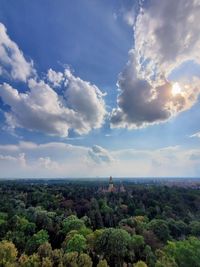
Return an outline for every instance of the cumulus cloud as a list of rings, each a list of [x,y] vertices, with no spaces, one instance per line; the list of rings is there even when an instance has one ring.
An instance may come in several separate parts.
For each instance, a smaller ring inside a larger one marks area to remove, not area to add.
[[[19,80],[24,82],[28,79],[27,78],[36,73],[33,67],[33,63],[26,60],[22,52],[18,47],[16,43],[11,40],[8,35],[5,27],[1,22],[0,24],[0,75],[5,75],[11,77],[12,79]]]
[[[64,80],[63,73],[61,72],[57,72],[51,69],[51,68],[48,70],[47,77],[48,81],[52,84],[53,87],[57,87],[61,86],[61,82]]]
[[[57,72],[50,68],[47,73],[45,80],[39,80],[39,77],[34,68],[32,62],[27,61],[18,47],[8,36],[4,25],[0,22],[0,74],[16,80],[22,81],[26,83],[27,90],[23,92],[7,83],[0,84],[0,97],[9,108],[4,112],[7,124],[10,130],[17,128],[24,128],[29,130],[42,132],[46,134],[67,137],[70,129],[79,134],[87,134],[90,130],[102,127],[106,113],[105,106],[104,95],[98,87],[73,75],[69,69],[64,70],[64,72]],[[54,89],[55,87],[61,87],[58,94]]]
[[[148,75],[148,71],[153,65],[156,69],[156,74],[164,75],[169,74],[174,67],[179,65],[183,62],[187,60],[193,59],[200,63],[200,56],[198,52],[200,48],[200,27],[198,22],[200,9],[200,2],[197,0],[186,1],[188,0],[179,0],[175,1],[171,0],[167,1],[151,0],[147,8],[142,8],[140,14],[138,15],[135,27],[135,37],[136,57],[138,61],[147,61],[144,70],[146,72],[145,76]]]
[[[64,136],[68,133],[69,125],[67,122],[67,118],[74,116],[74,112],[67,109],[63,107],[59,100],[58,95],[48,85],[43,82],[38,83],[33,80],[29,80],[29,86],[30,90],[25,93],[21,93],[16,89],[5,83],[1,87],[0,95],[4,103],[8,105],[11,110],[5,113],[7,123],[10,127],[15,128],[19,127],[24,128],[31,130],[35,130],[51,134]]]
[[[190,1],[184,0],[172,1],[174,0],[165,1],[153,0],[147,5],[141,8],[134,25],[134,48],[129,53],[129,60],[124,70],[119,76],[118,85],[120,92],[117,103],[118,107],[112,111],[111,121],[112,127],[125,127],[134,128],[141,127],[158,122],[164,121],[180,112],[190,108],[196,101],[200,91],[198,78],[194,78],[189,81],[180,81],[181,92],[177,94],[172,94],[172,83],[167,79],[170,73],[184,62],[190,60],[194,60],[200,64],[200,57],[198,52],[200,48],[200,26],[198,22],[198,16],[200,9],[200,2],[195,0]]]
[[[0,96],[5,104],[10,107],[10,111],[6,112],[5,113],[7,124],[13,129],[18,127],[43,132],[47,134],[60,136],[64,137],[68,135],[69,129],[72,129],[79,134],[86,134],[92,129],[101,127],[106,112],[105,109],[105,105],[101,91],[95,86],[74,76],[68,69],[65,74],[66,78],[64,91],[64,95],[59,95],[47,84],[43,81],[38,82],[31,78],[28,83],[28,89],[25,93],[21,93],[16,89],[5,83],[0,86]]]
[[[77,128],[80,128],[80,132],[82,131],[87,133],[90,128],[101,128],[106,112],[105,108],[105,104],[103,98],[105,96],[98,87],[86,81],[84,81],[78,77],[75,77],[70,70],[66,69],[65,71],[66,81],[66,89],[64,95],[68,106],[77,112],[82,119],[78,122]]]
[[[167,120],[167,119],[181,111],[185,110],[191,107],[197,99],[199,92],[198,87],[195,83],[189,87],[182,85],[183,90],[180,94],[174,95],[172,93],[172,84],[165,79],[162,83],[154,87],[150,84],[148,80],[137,77],[137,73],[135,59],[135,55],[134,51],[130,51],[130,59],[126,67],[119,77],[118,85],[121,90],[121,92],[118,97],[118,108],[113,109],[111,118],[112,126],[115,127],[117,126],[122,127],[134,128],[146,126],[146,125]]]

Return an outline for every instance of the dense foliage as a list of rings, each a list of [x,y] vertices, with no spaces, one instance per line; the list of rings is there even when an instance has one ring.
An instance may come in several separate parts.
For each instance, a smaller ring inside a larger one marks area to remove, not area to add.
[[[62,267],[66,266],[73,267],[88,267],[92,266],[105,267],[109,266],[162,267],[200,267],[200,191],[195,189],[171,187],[160,185],[152,185],[125,183],[126,192],[106,193],[100,190],[102,185],[98,182],[69,182],[63,181],[55,182],[33,181],[1,181],[0,186],[0,265],[8,267],[14,266],[35,267],[39,266],[48,267]]]

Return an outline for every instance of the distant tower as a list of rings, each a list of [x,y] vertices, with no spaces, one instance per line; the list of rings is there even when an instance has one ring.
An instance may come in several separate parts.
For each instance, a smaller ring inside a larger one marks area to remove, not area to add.
[[[112,192],[114,190],[114,186],[112,178],[112,176],[110,176],[109,181],[109,183],[108,192]]]

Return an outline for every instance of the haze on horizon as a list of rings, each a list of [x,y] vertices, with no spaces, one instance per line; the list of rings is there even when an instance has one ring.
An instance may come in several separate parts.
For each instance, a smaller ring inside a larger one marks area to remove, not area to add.
[[[200,91],[200,26],[199,22],[200,0],[168,0],[164,1],[154,0],[84,0],[67,1],[60,0],[59,4],[52,0],[36,1],[14,0],[0,0],[0,7],[0,171],[0,178],[13,177],[27,178],[82,177],[106,177],[110,175],[117,177],[200,177],[200,127],[199,123],[200,111],[199,95]]]

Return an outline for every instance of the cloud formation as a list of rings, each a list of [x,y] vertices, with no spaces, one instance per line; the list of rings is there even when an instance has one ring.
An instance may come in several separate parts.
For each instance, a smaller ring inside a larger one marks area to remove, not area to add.
[[[95,168],[100,168],[102,162],[103,160],[105,166],[111,162],[108,160],[109,152],[105,149],[99,146],[96,146],[101,153],[99,155],[99,159],[102,159],[98,161],[89,155],[93,148],[80,146],[76,146],[60,142],[53,142],[41,144],[38,144],[30,142],[21,142],[15,145],[0,145],[0,167],[1,169],[0,178],[7,177],[65,177],[76,176],[80,177],[87,176],[89,172],[92,175],[97,174]],[[105,156],[102,155],[105,153]]]
[[[22,52],[18,47],[16,43],[11,40],[7,34],[7,32],[5,27],[1,22],[0,24],[0,75],[5,75],[15,80],[19,80],[24,82],[31,76],[35,74],[35,71],[33,67],[33,63],[26,60]]]
[[[200,153],[199,149],[185,149],[177,146],[173,147],[167,147],[151,150],[130,149],[118,150],[108,150],[102,147],[96,145],[92,147],[77,146],[59,142],[39,144],[26,142],[21,142],[15,145],[0,145],[0,170],[1,168],[0,178],[13,177],[29,177],[36,178],[47,177],[51,178],[60,177],[94,177],[98,176],[105,177],[111,175],[118,177],[145,177],[149,176],[156,177],[179,176],[199,176]]]
[[[105,162],[108,163],[113,161],[114,160],[110,153],[109,152],[109,151],[104,148],[100,147],[102,146],[94,145],[88,152],[89,156],[97,163],[101,163]]]
[[[179,112],[187,109],[191,107],[197,99],[199,92],[198,86],[194,81],[194,84],[188,88],[186,84],[181,86],[183,90],[180,94],[174,95],[172,93],[172,84],[166,80],[159,84],[153,87],[148,80],[144,79],[138,77],[136,68],[135,55],[134,51],[130,51],[130,58],[123,72],[119,75],[118,86],[120,88],[121,92],[118,97],[118,108],[112,110],[111,122],[113,127],[121,127],[134,128],[141,127],[158,122],[164,121],[175,115]]]
[[[28,89],[25,93],[21,93],[16,89],[5,83],[0,86],[0,96],[5,104],[10,107],[10,111],[4,113],[8,126],[14,129],[19,127],[37,131],[52,135],[56,135],[64,137],[68,136],[69,129],[72,129],[79,134],[86,134],[92,129],[98,128],[102,125],[106,111],[105,110],[105,105],[101,91],[95,86],[74,76],[69,70],[65,70],[65,80],[64,95],[58,95],[48,84],[43,81],[37,81],[31,78],[28,83]]]
[[[197,132],[191,135],[190,136],[191,138],[195,137],[200,138],[200,132]]]
[[[180,81],[181,92],[175,95],[172,92],[172,83],[167,79],[170,73],[184,62],[190,60],[194,60],[200,64],[200,57],[198,52],[200,48],[200,26],[198,22],[198,16],[200,9],[200,2],[195,0],[187,1],[188,0],[166,1],[152,0],[149,4],[141,8],[136,20],[134,27],[134,48],[129,53],[129,60],[125,68],[119,76],[118,85],[120,92],[117,102],[119,106],[113,110],[111,118],[112,127],[125,127],[132,128],[143,127],[155,123],[167,120],[172,116],[191,107],[196,101],[200,92],[199,79],[195,78],[190,81]]]
[[[79,134],[87,134],[90,130],[102,127],[106,113],[104,98],[103,100],[104,95],[98,87],[73,75],[73,74],[68,68],[61,72],[57,72],[50,68],[47,73],[45,80],[39,80],[39,76],[33,67],[33,63],[26,60],[16,44],[8,36],[4,25],[0,22],[0,75],[16,81],[20,80],[26,84],[27,90],[23,92],[7,83],[0,84],[0,97],[9,108],[4,112],[7,124],[10,129],[23,128],[33,131],[38,131],[46,134],[67,137],[70,129]],[[54,90],[55,87],[60,87],[59,93]]]
[[[63,73],[61,72],[57,72],[53,70],[50,68],[47,73],[47,78],[50,83],[50,85],[51,83],[53,87],[59,87],[61,86],[61,82],[64,80]]]

